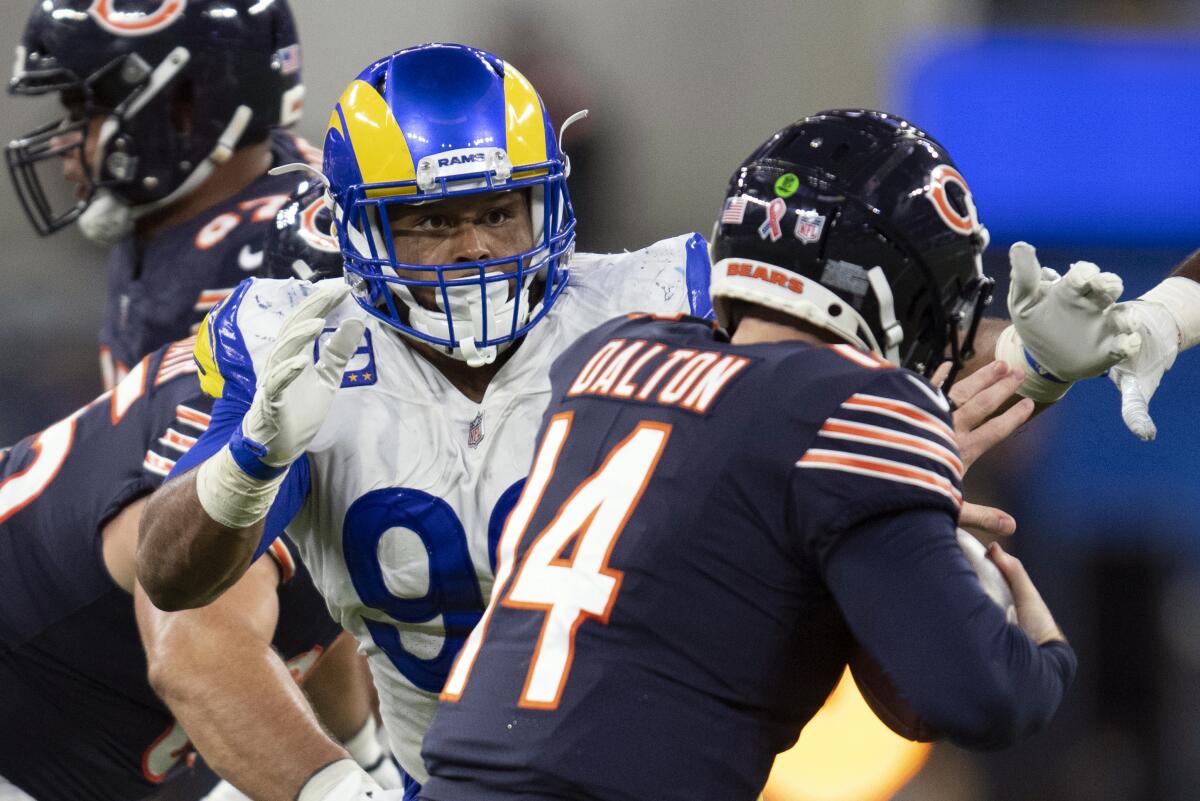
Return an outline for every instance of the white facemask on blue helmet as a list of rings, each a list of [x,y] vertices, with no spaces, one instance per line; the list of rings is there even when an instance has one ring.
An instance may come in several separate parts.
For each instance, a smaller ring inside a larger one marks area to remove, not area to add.
[[[508,63],[484,51],[453,44],[428,44],[400,51],[369,65],[345,91],[333,111],[324,143],[324,170],[333,206],[336,234],[355,299],[366,311],[410,337],[431,344],[474,367],[486,364],[543,318],[567,283],[567,264],[573,247],[575,221],[565,184],[569,168],[539,96],[526,79]],[[484,260],[431,265],[398,261],[389,222],[406,206],[469,195],[512,191],[528,192],[533,238],[531,249]],[[427,308],[416,301],[413,289],[432,287],[436,308]]]

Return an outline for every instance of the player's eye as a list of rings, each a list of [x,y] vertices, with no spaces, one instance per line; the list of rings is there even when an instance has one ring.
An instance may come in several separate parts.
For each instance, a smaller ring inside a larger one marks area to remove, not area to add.
[[[502,225],[513,218],[513,214],[508,209],[499,207],[493,207],[484,213],[482,220],[485,225],[494,227]]]
[[[444,231],[452,227],[452,222],[448,216],[439,214],[430,214],[418,218],[415,223],[414,228],[423,231]]]

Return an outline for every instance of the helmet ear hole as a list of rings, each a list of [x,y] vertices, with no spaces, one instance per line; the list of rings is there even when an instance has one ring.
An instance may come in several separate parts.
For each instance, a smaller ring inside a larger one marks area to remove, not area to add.
[[[185,142],[190,143],[193,135],[194,87],[191,80],[183,79],[175,88],[169,102],[169,110],[171,126]]]
[[[840,316],[842,312],[842,308],[840,304],[832,304],[828,307],[827,312],[830,317],[836,317]]]

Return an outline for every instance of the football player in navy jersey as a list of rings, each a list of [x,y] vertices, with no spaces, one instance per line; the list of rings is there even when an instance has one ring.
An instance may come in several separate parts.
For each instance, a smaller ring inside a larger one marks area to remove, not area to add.
[[[991,289],[978,261],[984,240],[968,193],[949,204],[935,192],[939,177],[958,173],[942,145],[901,119],[872,112],[829,112],[791,125],[759,148],[734,175],[713,244],[712,299],[725,333],[704,319],[633,316],[613,320],[578,340],[551,367],[552,390],[529,478],[501,536],[492,602],[455,660],[422,751],[431,776],[420,796],[431,801],[514,799],[754,799],[761,790],[776,754],[790,746],[829,694],[858,642],[880,665],[899,693],[932,729],[967,747],[1007,746],[1046,724],[1073,676],[1076,658],[1020,565],[997,549],[991,554],[1014,590],[1020,626],[987,597],[955,541],[964,468],[947,401],[923,376],[948,357],[952,375],[972,353],[976,326]]]
[[[125,380],[80,411],[0,453],[0,625],[0,797],[14,797],[13,786],[38,801],[144,798],[186,775],[185,763],[195,744],[213,767],[232,775],[257,798],[291,801],[301,781],[289,786],[287,761],[247,762],[273,753],[247,753],[237,727],[261,726],[270,743],[282,739],[275,728],[286,727],[292,746],[342,759],[346,753],[326,736],[294,680],[324,683],[321,719],[370,768],[382,759],[364,686],[355,682],[335,699],[330,691],[348,685],[326,665],[341,669],[341,660],[324,661],[325,656],[354,646],[333,621],[286,538],[271,544],[272,557],[248,573],[228,598],[204,609],[172,615],[155,610],[133,578],[136,530],[145,499],[210,422],[211,401],[200,390],[189,339],[161,348],[137,364]],[[395,768],[387,765],[380,775],[393,782]],[[245,709],[269,710],[269,715],[246,714]]]
[[[35,229],[45,236],[75,221],[88,238],[113,246],[108,265],[108,293],[101,333],[101,367],[107,389],[150,350],[193,333],[204,316],[246,276],[262,274],[263,240],[276,212],[296,187],[295,177],[268,175],[270,167],[314,158],[312,147],[284,129],[299,119],[304,92],[296,27],[286,1],[196,0],[187,3],[156,0],[48,0],[35,3],[19,45],[9,92],[19,95],[58,95],[68,115],[14,140],[6,149],[7,163],[22,204]]]
[[[267,175],[270,167],[313,158],[311,147],[283,129],[299,118],[303,96],[299,44],[287,0],[211,2],[49,0],[34,7],[19,45],[10,93],[58,96],[68,115],[11,142],[5,154],[17,192],[35,229],[45,236],[76,220],[87,237],[114,245],[109,266],[108,299],[101,337],[102,372],[109,389],[149,351],[193,332],[204,315],[247,275],[265,274],[263,244],[275,214],[298,184],[294,178]],[[171,706],[202,695],[211,684],[189,651],[220,634],[221,620],[152,615],[149,605],[142,625],[147,654]],[[364,765],[374,763],[373,718],[363,721],[360,701],[371,694],[362,664],[349,641],[325,652],[320,673],[308,685],[314,698],[339,700],[337,709],[326,705],[324,720],[343,739],[346,725],[330,717],[339,713],[364,728],[347,744]],[[288,759],[259,759],[251,749],[236,747],[236,766],[256,772],[252,780],[290,799],[299,785],[279,778],[292,769]],[[268,739],[282,756],[300,752],[289,745],[302,729]],[[242,718],[271,713],[271,704],[246,705]],[[308,573],[301,570],[291,586],[313,591]],[[389,761],[375,775],[387,784],[396,780]],[[255,596],[260,604],[275,604],[274,596],[260,588]],[[256,769],[265,764],[284,767],[274,778]],[[345,755],[328,740],[323,753]]]

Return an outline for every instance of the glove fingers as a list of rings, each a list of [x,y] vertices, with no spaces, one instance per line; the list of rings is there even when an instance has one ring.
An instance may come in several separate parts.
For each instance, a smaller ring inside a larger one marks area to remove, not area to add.
[[[343,282],[331,283],[323,284],[310,294],[296,307],[285,326],[286,327],[291,321],[306,318],[325,318],[349,294],[349,285]]]
[[[1114,375],[1113,380],[1117,384],[1122,396],[1121,409],[1122,418],[1128,429],[1143,441],[1155,440],[1156,434],[1156,426],[1148,412],[1148,400],[1138,380],[1133,374],[1121,372]]]
[[[1072,264],[1065,275],[1066,286],[1080,296],[1086,295],[1091,291],[1090,281],[1101,273],[1099,267],[1093,263],[1080,261]]]
[[[1106,272],[1101,272],[1088,281],[1086,294],[1093,299],[1094,303],[1101,309],[1106,308],[1116,302],[1119,298],[1123,291],[1123,281],[1117,274]]]
[[[349,319],[342,322],[338,329],[323,342],[321,349],[321,357],[316,367],[318,373],[325,385],[336,387],[340,385],[342,374],[361,341],[365,324],[361,319]]]
[[[278,363],[266,376],[263,382],[263,391],[271,403],[275,403],[276,400],[292,383],[312,362],[312,357],[307,354],[298,354]]]
[[[266,372],[271,372],[277,364],[281,364],[303,353],[311,353],[312,344],[324,327],[324,319],[289,320],[280,332],[274,345],[267,365]]]
[[[1017,242],[1011,246],[1009,254],[1011,270],[1010,274],[1011,280],[1008,299],[1009,310],[1012,315],[1032,304],[1037,297],[1042,271],[1034,247],[1024,242]]]
[[[324,327],[324,319],[345,298],[349,291],[349,286],[343,283],[331,283],[319,287],[301,302],[282,325],[277,336],[267,367],[269,372],[272,365],[283,361],[301,352],[303,348],[314,340]]]

